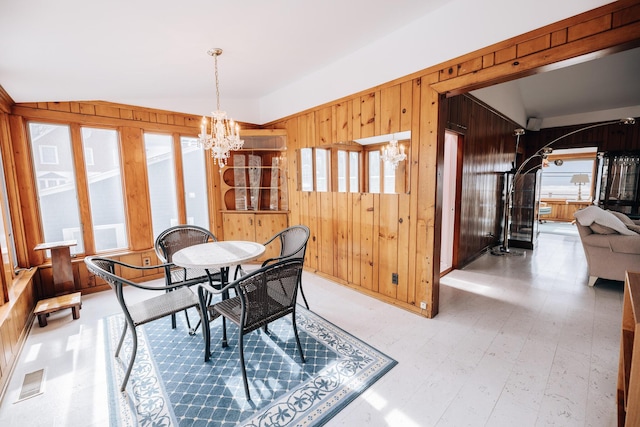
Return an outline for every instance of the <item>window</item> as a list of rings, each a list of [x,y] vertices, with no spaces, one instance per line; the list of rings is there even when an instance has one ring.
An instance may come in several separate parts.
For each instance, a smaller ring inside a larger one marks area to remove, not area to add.
[[[368,192],[373,193],[381,193],[381,170],[380,150],[368,151]]]
[[[359,183],[359,162],[360,156],[359,152],[355,151],[337,150],[337,161],[338,165],[337,170],[337,186],[338,192],[360,192]]]
[[[315,150],[316,170],[316,191],[321,192],[325,192],[329,191],[329,182],[328,184],[329,173],[328,150],[316,148]]]
[[[205,162],[205,151],[200,148],[196,138],[190,137],[181,137],[181,146],[185,200],[187,220],[187,224],[197,225],[209,230],[209,220],[208,201],[207,184]]]
[[[360,160],[360,153],[352,151],[349,154],[349,192],[360,192],[360,174],[359,170]]]
[[[87,128],[81,128],[83,149],[85,154],[85,167],[87,176],[92,225],[96,252],[119,249],[128,247],[123,191],[123,187],[118,142],[118,133],[114,130]],[[98,154],[96,163],[93,155],[94,151]]]
[[[338,166],[337,170],[338,174],[338,192],[347,192],[347,151],[339,150],[337,154]]]
[[[542,169],[540,193],[540,198],[551,198],[577,200],[592,200],[593,196],[591,192],[595,159],[575,159],[565,158],[560,161],[550,161],[544,165]],[[582,177],[586,175],[588,179],[588,183],[574,184],[576,174]]]
[[[154,240],[165,229],[178,224],[178,212],[176,192],[175,162],[173,148],[173,139],[171,135],[151,134],[144,134],[148,182]]]
[[[357,193],[361,192],[395,194],[409,193],[409,150],[405,159],[396,163],[395,168],[393,163],[382,160],[382,151],[391,140],[399,142],[401,147],[410,146],[411,138],[410,130],[393,134],[383,135],[342,142],[315,148],[303,148],[299,150],[298,174],[301,191],[312,191],[325,192],[332,191]]]
[[[81,233],[74,234],[74,230],[81,230],[74,165],[69,126],[63,125],[46,124],[29,122],[29,137],[33,153],[39,153],[38,161],[34,161],[34,170],[38,184],[37,195],[42,226],[44,243],[50,243],[78,237],[76,246],[71,246],[71,253],[75,254],[84,252],[84,245]]]
[[[313,158],[313,148],[302,148],[300,151],[300,163],[301,167],[300,169],[301,191],[313,191],[314,187]]]

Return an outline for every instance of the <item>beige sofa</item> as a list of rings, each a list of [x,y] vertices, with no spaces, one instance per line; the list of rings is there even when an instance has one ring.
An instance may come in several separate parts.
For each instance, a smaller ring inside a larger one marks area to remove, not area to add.
[[[634,221],[619,212],[605,211],[595,206],[590,206],[575,213],[576,223],[587,260],[589,276],[588,286],[593,286],[597,278],[601,278],[621,281],[625,281],[625,271],[633,271],[640,272],[640,236],[637,232],[640,228],[640,221]],[[619,225],[612,217],[616,218],[625,226],[622,230]]]

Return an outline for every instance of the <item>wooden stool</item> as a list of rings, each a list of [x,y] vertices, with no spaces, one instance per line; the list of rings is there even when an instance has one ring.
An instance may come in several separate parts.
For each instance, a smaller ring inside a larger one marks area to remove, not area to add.
[[[40,300],[35,307],[34,314],[38,316],[39,327],[43,327],[47,325],[47,318],[48,314],[54,312],[68,308],[72,308],[72,313],[73,319],[77,319],[80,317],[81,299],[81,292],[76,292],[71,294],[63,295],[56,297]]]

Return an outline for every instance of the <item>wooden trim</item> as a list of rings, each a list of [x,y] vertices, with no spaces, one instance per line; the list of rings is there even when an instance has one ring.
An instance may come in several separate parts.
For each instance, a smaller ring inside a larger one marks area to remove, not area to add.
[[[11,108],[15,103],[11,97],[0,84],[0,113],[4,113],[8,114],[11,113]]]

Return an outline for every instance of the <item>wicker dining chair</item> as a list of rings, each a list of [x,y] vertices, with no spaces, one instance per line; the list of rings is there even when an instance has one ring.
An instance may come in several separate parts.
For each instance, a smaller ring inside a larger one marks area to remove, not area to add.
[[[297,329],[295,317],[297,290],[303,266],[303,260],[299,258],[293,258],[267,265],[243,276],[219,290],[213,288],[207,284],[198,285],[198,293],[200,304],[200,312],[207,312],[211,319],[221,316],[235,323],[238,327],[238,344],[240,361],[244,383],[245,392],[247,400],[251,400],[248,384],[244,353],[244,335],[266,326],[275,320],[291,314],[293,330],[303,364],[305,360]],[[217,294],[232,288],[236,290],[236,296],[207,306],[208,294]],[[205,341],[205,361],[210,357],[210,335],[209,328],[205,327],[204,337]],[[223,346],[226,346],[227,339],[225,322],[223,322]]]
[[[125,390],[136,356],[138,344],[137,327],[152,321],[195,307],[199,310],[199,302],[195,292],[188,287],[181,284],[172,286],[157,286],[141,283],[135,283],[121,276],[141,275],[141,271],[155,269],[160,266],[134,266],[113,259],[91,256],[84,259],[89,272],[102,279],[113,289],[123,312],[125,320],[123,330],[115,354],[115,358],[119,355],[127,330],[131,328],[133,344],[131,356],[120,390]],[[127,299],[123,289],[125,285],[149,291],[156,291],[157,295],[139,302],[132,302]]]
[[[169,228],[160,233],[156,239],[154,247],[159,260],[164,263],[165,279],[167,287],[180,286],[190,286],[211,281],[221,282],[220,271],[209,271],[209,275],[204,269],[188,269],[176,266],[172,262],[173,255],[178,251],[184,248],[195,245],[204,243],[218,241],[212,232],[202,227],[191,225],[178,225]],[[187,311],[185,311],[185,315],[190,334],[194,336],[199,324],[192,328]],[[172,328],[176,327],[175,313],[172,317]]]
[[[286,259],[299,258],[304,261],[308,240],[310,236],[310,231],[308,227],[304,225],[295,225],[281,230],[263,244],[267,247],[274,242],[279,242],[280,248],[279,255],[275,257],[269,258],[262,263],[262,267],[275,262],[281,261]],[[302,287],[301,275],[298,282],[300,293],[307,309],[310,309]],[[235,277],[237,277],[246,273],[238,266]]]

